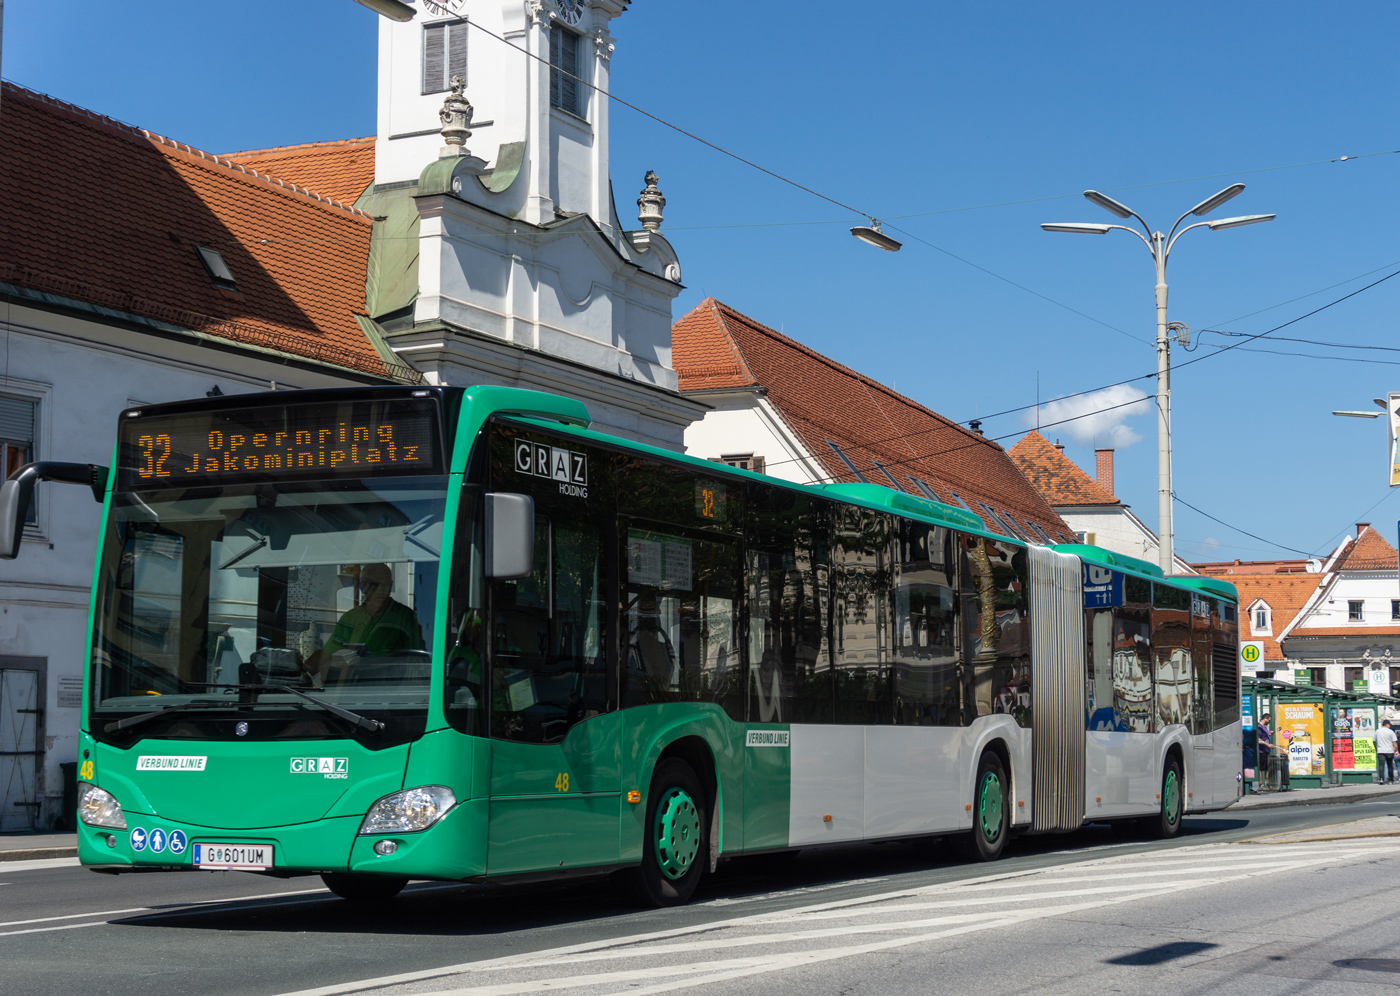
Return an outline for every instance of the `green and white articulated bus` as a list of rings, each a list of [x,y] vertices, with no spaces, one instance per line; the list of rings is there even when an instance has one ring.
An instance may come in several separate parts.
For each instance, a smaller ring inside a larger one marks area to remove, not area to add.
[[[0,487],[0,556],[14,557],[36,480],[89,484],[105,508],[92,597],[79,762],[79,857],[101,872],[237,869],[279,876],[319,874],[336,894],[365,901],[391,897],[410,879],[503,882],[611,872],[651,904],[681,904],[722,858],[843,843],[938,836],[982,860],[997,858],[1011,835],[1074,830],[1087,820],[1121,821],[1162,836],[1176,834],[1184,814],[1220,808],[1237,799],[1241,752],[1235,588],[1209,578],[1163,578],[1155,567],[1084,546],[1037,546],[994,533],[972,512],[866,483],[806,487],[594,433],[579,402],[495,386],[289,391],[158,405],[122,413],[113,467],[32,463]]]

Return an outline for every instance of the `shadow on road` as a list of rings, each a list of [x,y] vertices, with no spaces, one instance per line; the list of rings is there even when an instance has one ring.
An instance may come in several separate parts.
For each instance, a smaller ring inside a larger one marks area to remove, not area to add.
[[[586,879],[565,883],[504,886],[417,882],[389,903],[364,906],[323,893],[251,902],[228,902],[114,920],[115,925],[229,931],[339,933],[390,935],[486,936],[615,920],[627,931],[645,931],[708,919],[725,906],[746,907],[788,904],[795,898],[813,892],[812,902],[839,899],[880,880],[918,874],[917,882],[890,882],[889,888],[928,884],[1028,866],[1041,867],[1051,855],[1072,856],[1106,847],[1152,847],[1149,841],[1119,834],[1108,824],[1090,824],[1071,834],[1018,837],[1009,842],[1002,862],[986,865],[964,863],[948,838],[928,838],[807,850],[795,855],[741,857],[722,863],[717,873],[704,878],[691,906],[682,910],[640,911],[622,901],[605,878]],[[1204,837],[1249,826],[1245,819],[1187,819],[1181,828],[1183,837]],[[307,886],[319,885],[319,879],[309,878]]]

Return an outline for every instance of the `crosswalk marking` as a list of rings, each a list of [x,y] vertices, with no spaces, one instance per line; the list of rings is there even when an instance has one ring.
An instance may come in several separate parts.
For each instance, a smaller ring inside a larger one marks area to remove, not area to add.
[[[986,931],[1112,906],[1154,899],[1305,867],[1314,870],[1360,861],[1400,859],[1400,840],[1380,838],[1318,846],[1270,849],[1270,862],[1260,863],[1257,849],[1228,844],[1193,845],[1171,851],[1103,856],[1065,866],[994,873],[963,880],[814,903],[802,907],[723,919],[681,928],[613,938],[436,969],[302,991],[284,996],[333,996],[370,990],[389,995],[411,992],[419,996],[528,996],[535,993],[575,993],[588,996],[641,996],[687,990]]]

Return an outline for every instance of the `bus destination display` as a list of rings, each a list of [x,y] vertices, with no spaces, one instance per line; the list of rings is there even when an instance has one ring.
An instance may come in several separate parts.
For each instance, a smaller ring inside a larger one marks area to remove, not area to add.
[[[122,424],[119,487],[129,490],[205,486],[216,483],[363,477],[440,472],[436,410],[432,402],[394,401],[288,405],[127,420]]]

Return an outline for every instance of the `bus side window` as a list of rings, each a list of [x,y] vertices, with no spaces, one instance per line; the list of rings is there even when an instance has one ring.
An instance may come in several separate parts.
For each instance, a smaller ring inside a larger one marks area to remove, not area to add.
[[[1028,592],[1028,561],[1026,551],[1017,545],[972,535],[958,537],[961,556],[965,668],[963,702],[965,724],[984,715],[1009,714],[1023,727],[1030,727],[1032,718]]]
[[[1191,617],[1191,593],[1160,583],[1153,583],[1151,644],[1154,660],[1158,726],[1159,731],[1172,724],[1187,724],[1194,733],[1195,692],[1192,662]]]
[[[832,571],[834,582],[836,648],[834,706],[836,723],[889,726],[893,721],[891,650],[891,602],[894,575],[893,562],[896,519],[883,513],[849,506],[838,510],[834,534]]]
[[[832,601],[828,538],[832,505],[786,490],[751,484],[748,495],[746,584],[749,622],[748,641],[747,721],[775,723],[831,723],[833,716],[832,650],[828,636]]]
[[[893,649],[894,722],[900,725],[957,726],[961,723],[958,666],[960,646],[956,569],[950,529],[900,519],[895,582]]]

